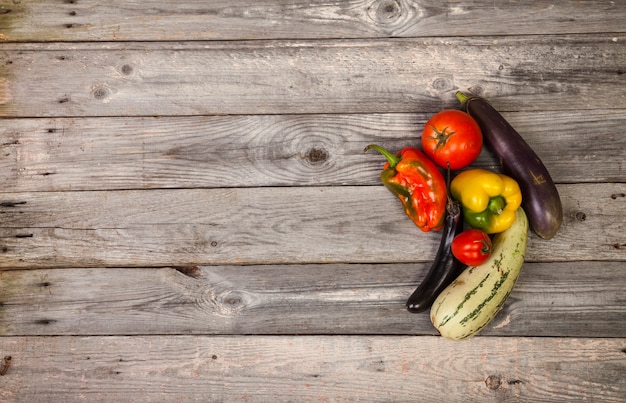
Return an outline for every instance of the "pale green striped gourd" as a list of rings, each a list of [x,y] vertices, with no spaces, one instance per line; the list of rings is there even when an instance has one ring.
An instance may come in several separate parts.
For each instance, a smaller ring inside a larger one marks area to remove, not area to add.
[[[431,320],[434,326],[444,338],[454,340],[461,340],[469,338],[475,335],[491,321],[501,309],[519,277],[524,260],[527,244],[529,226],[527,216],[521,207],[517,210],[515,222],[506,230],[494,236],[492,253],[486,262],[478,266],[469,266],[437,297],[431,308]]]

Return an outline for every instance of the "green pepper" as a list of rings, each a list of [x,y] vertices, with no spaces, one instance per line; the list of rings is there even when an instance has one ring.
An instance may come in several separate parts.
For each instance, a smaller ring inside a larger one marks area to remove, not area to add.
[[[471,227],[480,229],[489,234],[499,233],[509,228],[514,222],[517,210],[522,200],[521,190],[517,182],[508,176],[482,169],[469,169],[458,174],[452,181],[450,185],[450,191],[453,197],[461,202],[465,220]]]
[[[418,149],[409,147],[403,149],[395,155],[382,147],[372,144],[365,147],[366,152],[372,149],[382,154],[388,161],[384,166],[381,175],[381,181],[391,192],[399,198],[408,217],[423,231],[438,230],[443,227],[446,212],[447,194],[446,182],[442,174],[434,163]]]

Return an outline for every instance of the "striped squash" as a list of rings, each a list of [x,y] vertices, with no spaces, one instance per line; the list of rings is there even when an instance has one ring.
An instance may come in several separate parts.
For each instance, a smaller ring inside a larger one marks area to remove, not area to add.
[[[494,236],[492,253],[486,262],[478,266],[469,266],[437,297],[431,308],[431,320],[434,326],[443,337],[453,340],[462,340],[473,336],[485,327],[496,315],[501,309],[519,277],[524,260],[526,250],[529,226],[527,217],[521,206],[517,211],[515,220],[510,228]]]

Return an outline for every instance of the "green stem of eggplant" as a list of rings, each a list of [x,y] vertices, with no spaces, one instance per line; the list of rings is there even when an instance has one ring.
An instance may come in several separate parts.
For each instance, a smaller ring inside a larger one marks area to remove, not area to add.
[[[459,100],[462,105],[468,101],[470,97],[466,95],[459,91],[458,90],[455,94],[457,99]]]

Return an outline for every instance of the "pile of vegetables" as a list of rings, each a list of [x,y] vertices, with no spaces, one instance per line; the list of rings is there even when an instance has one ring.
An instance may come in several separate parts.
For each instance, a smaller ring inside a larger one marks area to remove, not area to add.
[[[529,227],[542,239],[551,239],[558,231],[562,221],[562,207],[558,192],[546,168],[537,155],[513,127],[485,99],[456,92],[462,110],[448,109],[436,114],[426,123],[421,136],[421,148],[407,147],[395,154],[378,145],[368,145],[364,151],[375,150],[388,159],[381,174],[382,183],[399,198],[406,214],[423,231],[442,231],[442,237],[434,260],[424,279],[407,300],[407,310],[415,314],[430,309],[430,317],[434,326],[443,337],[453,340],[462,340],[474,336],[490,322],[501,309],[519,277],[525,256]],[[501,162],[503,173],[470,167],[482,151],[483,143]]]

